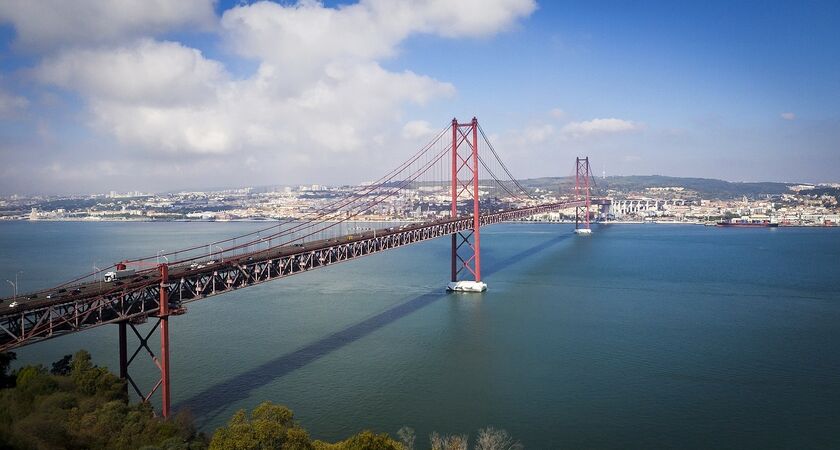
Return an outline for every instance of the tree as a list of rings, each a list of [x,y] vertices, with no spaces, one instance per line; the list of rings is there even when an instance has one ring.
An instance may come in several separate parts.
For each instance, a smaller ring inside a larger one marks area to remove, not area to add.
[[[414,446],[416,438],[415,431],[413,428],[404,426],[398,430],[397,434],[405,450],[414,450]]]
[[[71,370],[71,363],[73,359],[73,355],[67,354],[59,360],[53,363],[52,364],[50,372],[53,375],[66,375],[70,374]]]
[[[15,376],[9,374],[8,371],[12,361],[16,360],[16,354],[13,352],[7,352],[5,353],[0,353],[0,389],[9,387],[13,387],[15,382]]]
[[[488,427],[479,430],[476,442],[475,450],[522,450],[524,447],[518,442],[514,441],[512,437],[504,430]]]
[[[468,435],[440,435],[436,432],[433,432],[430,436],[431,450],[468,450]]]
[[[365,430],[342,442],[339,448],[342,450],[402,450],[403,448],[400,443],[390,438],[387,433],[376,434],[369,430]]]
[[[217,429],[210,443],[210,449],[227,450],[298,449],[311,449],[312,445],[308,435],[293,419],[293,413],[286,407],[267,401],[257,406],[249,417],[245,410],[238,410],[225,427]]]
[[[66,357],[52,365],[56,372],[70,372],[65,375],[55,375],[40,365],[27,365],[16,372],[15,388],[0,389],[0,449],[119,449],[200,450],[206,448],[207,441],[204,436],[196,433],[189,416],[180,414],[173,419],[156,418],[151,407],[148,403],[129,404],[123,390],[124,384],[120,379],[105,369],[93,365],[87,352],[79,351],[69,361]]]
[[[312,450],[313,446],[308,433],[302,428],[292,428],[287,431],[287,440],[281,445],[281,450]]]

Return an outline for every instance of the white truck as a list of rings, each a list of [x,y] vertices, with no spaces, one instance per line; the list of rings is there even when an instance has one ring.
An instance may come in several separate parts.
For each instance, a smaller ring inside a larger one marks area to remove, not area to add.
[[[120,269],[122,270],[110,271],[105,273],[103,277],[103,282],[112,282],[121,279],[127,278],[133,276],[135,273],[135,269]]]

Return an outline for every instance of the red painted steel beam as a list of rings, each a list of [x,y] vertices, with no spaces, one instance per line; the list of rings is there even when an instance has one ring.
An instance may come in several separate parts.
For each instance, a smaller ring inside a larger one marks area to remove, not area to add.
[[[473,179],[473,218],[474,256],[474,266],[475,282],[481,281],[480,260],[480,216],[479,193],[479,170],[478,166],[479,162],[478,151],[478,122],[476,117],[473,117],[471,125],[472,125],[473,141],[472,149],[473,167],[472,171]]]
[[[162,417],[169,417],[171,404],[170,393],[169,334],[168,326],[169,312],[168,265],[162,263],[159,267],[161,276],[160,289],[160,313],[159,318],[160,322],[161,352],[161,364],[160,364],[162,391]]]
[[[452,150],[451,173],[451,210],[450,219],[458,217],[457,205],[458,193],[458,169],[458,155],[457,151],[458,145],[458,123],[456,118],[452,118]],[[451,239],[451,282],[457,281],[457,234],[452,234]]]

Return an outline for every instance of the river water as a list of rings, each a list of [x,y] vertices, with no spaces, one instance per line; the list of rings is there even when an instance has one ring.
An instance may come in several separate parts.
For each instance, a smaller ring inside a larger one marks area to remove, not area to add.
[[[212,431],[236,411],[269,400],[289,406],[314,437],[334,441],[365,428],[394,433],[403,425],[413,426],[423,442],[430,431],[471,434],[487,424],[507,430],[529,448],[780,447],[840,447],[840,229],[733,229],[672,225],[602,225],[589,237],[575,237],[567,224],[501,224],[482,229],[483,271],[490,290],[483,294],[445,294],[449,265],[449,239],[431,241],[189,304],[188,314],[171,318],[172,391],[175,408],[191,408],[202,430]],[[11,278],[19,269],[21,292],[44,287],[124,258],[208,241],[264,227],[259,223],[14,223],[0,223],[0,277]],[[89,349],[97,363],[117,370],[117,326],[106,326],[18,349],[18,362],[47,364],[80,348]],[[130,369],[140,382],[151,383],[154,365],[142,357]]]

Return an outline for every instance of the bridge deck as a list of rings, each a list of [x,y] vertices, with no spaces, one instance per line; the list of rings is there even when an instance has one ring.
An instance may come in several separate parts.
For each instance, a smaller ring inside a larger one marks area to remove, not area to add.
[[[168,291],[170,309],[176,312],[181,311],[184,304],[211,296],[414,243],[449,235],[472,228],[472,216],[408,225],[287,246],[281,246],[206,263],[202,268],[191,268],[188,264],[169,266],[169,282],[165,287]],[[19,305],[15,308],[9,308],[10,298],[0,302],[0,351],[5,351],[57,336],[105,324],[128,320],[143,321],[146,317],[156,315],[160,308],[161,277],[153,270],[140,272],[132,277],[114,282],[89,282],[67,287],[48,289],[19,296]],[[480,217],[481,226],[519,219],[555,210],[581,206],[583,202],[565,202],[540,205],[485,214]],[[607,204],[608,200],[596,200],[593,204]]]

